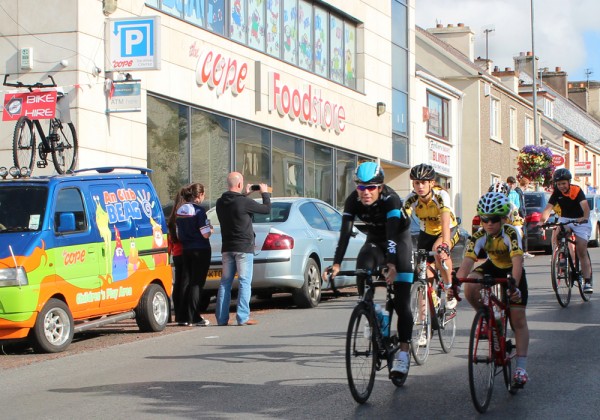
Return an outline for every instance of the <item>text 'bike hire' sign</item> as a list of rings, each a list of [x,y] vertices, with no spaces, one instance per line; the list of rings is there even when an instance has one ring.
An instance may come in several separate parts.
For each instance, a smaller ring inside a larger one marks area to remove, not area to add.
[[[55,118],[57,99],[57,92],[55,91],[38,91],[22,93],[6,93],[4,97],[3,121],[13,121],[18,120],[21,116],[25,116],[32,120],[47,119]]]

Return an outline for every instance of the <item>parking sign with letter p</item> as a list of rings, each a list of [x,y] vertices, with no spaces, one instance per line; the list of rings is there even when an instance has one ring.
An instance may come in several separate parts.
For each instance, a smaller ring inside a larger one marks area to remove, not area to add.
[[[105,39],[107,50],[107,61],[105,71],[160,70],[160,51],[158,41],[160,38],[160,16],[152,17],[128,18],[121,18],[109,19],[107,22]]]

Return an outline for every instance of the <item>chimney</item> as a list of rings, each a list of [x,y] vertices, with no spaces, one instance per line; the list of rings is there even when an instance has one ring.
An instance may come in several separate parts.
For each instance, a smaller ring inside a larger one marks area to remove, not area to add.
[[[513,92],[518,93],[519,79],[519,73],[513,70],[509,67],[505,67],[504,71],[500,71],[497,65],[492,73],[492,75],[498,78],[502,84]]]
[[[532,52],[528,51],[529,52],[520,52],[518,56],[513,57],[515,71],[521,73],[525,73],[533,78],[532,66],[532,62],[533,56]]]
[[[448,24],[447,27],[443,27],[443,25],[439,24],[434,28],[427,29],[428,32],[455,48],[467,57],[472,62],[474,62],[474,34],[470,29],[470,28],[463,23],[458,23],[456,27],[452,24]]]
[[[547,85],[564,97],[568,98],[569,91],[568,86],[567,73],[561,70],[561,67],[555,67],[555,71],[544,71],[539,73],[539,78]]]
[[[486,60],[485,58],[477,57],[474,61],[474,62],[482,71],[486,72],[491,73],[491,71],[493,63],[491,59]]]

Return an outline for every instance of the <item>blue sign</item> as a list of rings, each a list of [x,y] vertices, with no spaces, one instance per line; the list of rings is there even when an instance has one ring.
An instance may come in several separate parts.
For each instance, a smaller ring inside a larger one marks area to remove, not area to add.
[[[130,18],[112,19],[108,21],[107,25],[106,38],[108,54],[106,70],[111,71],[150,70],[160,68],[160,61],[158,45],[160,22],[160,17],[144,17],[142,18]]]

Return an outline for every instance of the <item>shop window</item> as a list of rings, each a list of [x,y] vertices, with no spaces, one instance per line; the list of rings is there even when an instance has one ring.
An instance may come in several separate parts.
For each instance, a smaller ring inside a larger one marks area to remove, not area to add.
[[[297,9],[297,0],[283,0],[284,7],[283,16],[283,59],[288,62],[293,64],[297,64]]]
[[[332,170],[333,166],[332,158],[333,154],[331,148],[326,146],[306,141],[305,144],[305,170],[306,190],[305,195],[308,197],[317,198],[333,205],[333,186],[334,182]]]
[[[343,20],[332,15],[330,18],[330,79],[339,83],[343,83],[343,61],[344,57],[343,48]]]
[[[336,181],[337,179],[336,188],[336,208],[341,209],[343,208],[346,197],[354,190],[355,186],[353,179],[356,166],[356,155],[340,151],[338,151],[336,155]]]
[[[270,131],[266,129],[256,126],[237,121],[235,134],[236,160],[235,169],[244,175],[244,181],[251,184],[266,183],[270,184],[270,161],[269,157],[270,147]]]
[[[253,48],[257,49],[261,51],[265,51],[265,9],[263,0],[248,0],[248,21],[247,25],[248,29],[248,45]]]
[[[319,7],[315,7],[314,16],[314,53],[315,71],[319,76],[328,77],[329,62],[328,61],[328,51],[329,40],[328,33],[328,15],[327,11]]]
[[[292,197],[299,197],[304,195],[303,147],[303,140],[277,132],[273,132],[272,136],[271,167],[272,176],[271,179],[273,191],[273,196]]]

